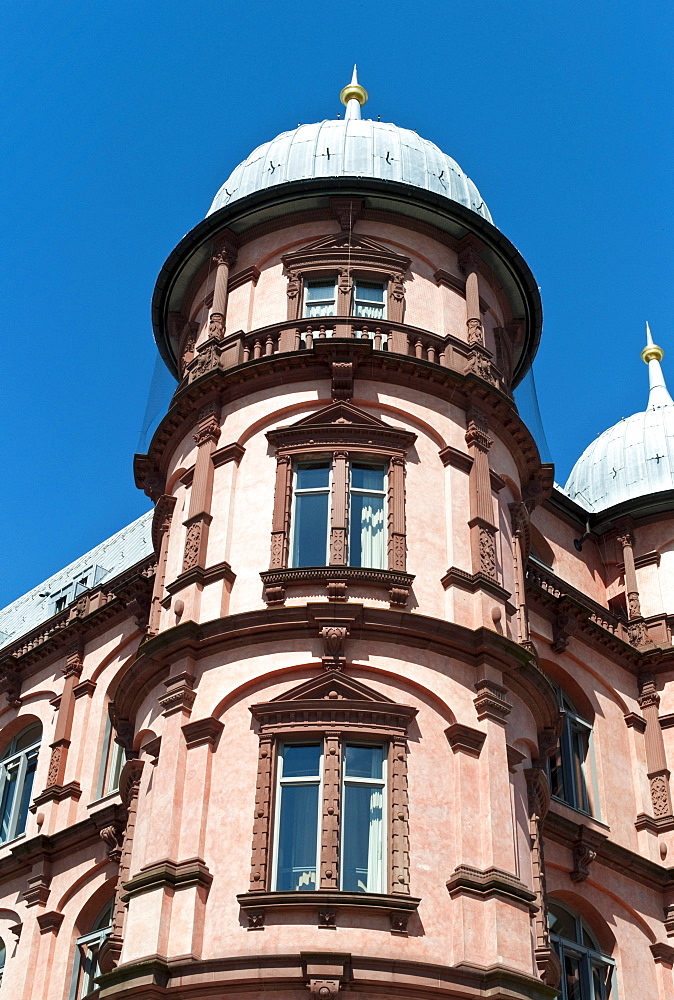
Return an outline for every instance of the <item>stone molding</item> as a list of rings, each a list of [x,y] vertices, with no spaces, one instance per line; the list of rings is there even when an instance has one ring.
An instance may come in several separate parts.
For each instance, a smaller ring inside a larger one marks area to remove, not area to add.
[[[472,574],[456,567],[451,567],[440,581],[445,590],[454,586],[472,593],[483,590],[506,603],[508,613],[514,614],[517,609],[510,603],[511,593],[499,584],[491,577],[481,572]]]
[[[34,798],[29,808],[31,812],[35,813],[38,807],[50,801],[63,801],[66,799],[71,798],[76,801],[81,797],[82,791],[78,781],[72,781],[62,785],[53,784],[48,786]]]
[[[330,599],[344,601],[348,600],[348,584],[357,585],[366,584],[389,590],[389,603],[395,607],[405,607],[409,598],[409,593],[415,577],[411,574],[381,569],[373,569],[365,567],[336,566],[308,567],[286,568],[263,571],[260,576],[264,586],[265,601],[269,604],[281,604],[286,600],[286,588],[314,581],[324,587]]]
[[[461,864],[455,870],[446,884],[449,893],[452,898],[461,895],[470,895],[482,898],[489,898],[496,897],[525,906],[533,913],[538,909],[536,902],[536,895],[514,875],[496,867],[492,867],[483,871],[469,865]]]
[[[188,750],[203,745],[207,745],[214,750],[224,729],[224,724],[219,720],[212,717],[207,717],[203,719],[192,721],[182,726],[182,730]]]
[[[197,565],[181,573],[171,582],[166,584],[165,588],[169,595],[173,596],[189,586],[196,584],[205,586],[224,579],[231,588],[236,578],[236,574],[232,571],[231,566],[224,561],[206,568]]]
[[[417,911],[421,899],[406,895],[359,892],[329,891],[319,889],[309,892],[250,892],[237,895],[239,905],[249,921],[249,930],[263,929],[267,914],[288,909],[295,911],[311,911],[317,926],[329,929],[337,927],[340,913],[348,913],[350,924],[358,911],[378,912],[389,916],[391,933],[406,936],[409,916]]]
[[[196,857],[177,862],[167,859],[145,866],[141,870],[122,886],[122,900],[127,903],[132,897],[161,888],[181,889],[193,886],[197,886],[208,890],[214,878],[202,859]]]
[[[459,752],[478,759],[486,739],[486,733],[463,724],[455,723],[449,727],[445,731],[450,747],[455,754]]]

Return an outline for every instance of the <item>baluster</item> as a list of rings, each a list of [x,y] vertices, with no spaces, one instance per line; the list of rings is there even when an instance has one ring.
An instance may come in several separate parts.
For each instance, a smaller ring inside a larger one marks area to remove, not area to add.
[[[302,346],[302,342],[301,333],[298,327],[295,329],[294,350],[299,351]]]
[[[273,338],[271,332],[267,335],[266,344],[265,355],[269,356],[273,354],[274,343]]]
[[[429,344],[427,353],[428,355],[428,361],[434,364],[436,363],[436,349],[433,344]]]
[[[444,367],[449,367],[447,357],[448,349],[443,349],[439,355],[439,364]]]
[[[255,360],[260,358],[262,353],[261,341],[259,339],[255,339],[253,357]]]
[[[319,339],[326,339],[327,335],[327,331],[325,325],[321,325],[319,328]]]
[[[374,334],[374,346],[373,344],[375,350],[381,350],[382,344],[382,333],[381,328],[377,327],[376,326]]]
[[[251,352],[249,343],[245,343],[243,353],[243,361],[244,363],[249,361]]]
[[[369,330],[367,326],[363,326],[361,334],[361,339],[369,339]]]
[[[417,338],[415,345],[415,356],[420,359],[422,358],[423,350],[423,344],[421,338]]]
[[[307,326],[305,334],[306,349],[311,349],[313,345],[313,330],[312,326]]]

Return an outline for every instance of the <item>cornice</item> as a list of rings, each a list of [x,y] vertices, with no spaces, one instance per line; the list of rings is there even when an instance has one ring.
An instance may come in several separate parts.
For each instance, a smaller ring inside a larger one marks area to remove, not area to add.
[[[318,619],[323,625],[328,617],[336,626],[345,621],[353,635],[372,641],[389,643],[399,651],[406,646],[429,650],[467,663],[478,672],[485,662],[503,671],[505,684],[529,705],[541,729],[555,727],[559,718],[555,692],[547,677],[537,666],[535,654],[506,636],[485,628],[472,630],[448,621],[407,612],[366,606],[348,602],[343,604],[313,603],[301,606],[276,607],[238,614],[200,624],[188,621],[145,640],[140,647],[132,669],[120,681],[115,701],[120,717],[133,718],[137,706],[153,685],[166,678],[171,663],[186,654],[197,660],[223,650],[272,642],[277,645],[309,635],[318,638]]]
[[[663,893],[674,891],[674,869],[659,865],[616,843],[603,833],[593,839],[593,848],[596,852],[595,864],[601,864],[646,887]],[[543,824],[543,832],[545,837],[572,850],[574,845],[582,836],[583,830],[596,824],[592,818],[580,816],[577,823],[550,808]]]
[[[251,393],[270,388],[279,389],[291,382],[331,382],[331,362],[349,360],[354,364],[353,378],[396,385],[410,385],[444,401],[449,400],[465,410],[474,405],[481,409],[513,455],[523,482],[527,481],[539,471],[541,464],[537,446],[511,399],[496,386],[470,373],[464,373],[408,355],[373,350],[371,342],[357,339],[335,339],[328,341],[318,341],[311,349],[264,356],[226,369],[215,367],[190,383],[182,383],[176,391],[169,410],[155,431],[147,455],[135,455],[134,466],[136,485],[149,493],[159,482],[158,495],[162,492],[174,450],[196,422],[197,415],[205,401],[216,395],[224,406]],[[416,329],[398,325],[413,334]]]

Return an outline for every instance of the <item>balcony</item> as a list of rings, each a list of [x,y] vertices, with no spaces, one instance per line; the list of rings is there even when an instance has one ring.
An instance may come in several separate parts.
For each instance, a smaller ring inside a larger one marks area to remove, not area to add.
[[[267,326],[248,333],[240,331],[220,339],[210,338],[199,345],[195,352],[186,352],[183,357],[184,382],[188,384],[213,369],[225,370],[281,354],[311,351],[318,342],[330,340],[369,342],[376,353],[404,356],[464,374],[472,373],[509,395],[509,388],[503,374],[493,362],[491,353],[481,344],[470,345],[450,335],[442,336],[408,325],[369,321],[354,317],[326,317],[325,323],[315,320],[292,320]]]

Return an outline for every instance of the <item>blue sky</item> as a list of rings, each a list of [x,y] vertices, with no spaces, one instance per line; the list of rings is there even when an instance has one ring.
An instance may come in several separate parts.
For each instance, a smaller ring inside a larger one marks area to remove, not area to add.
[[[206,213],[213,195],[233,167],[257,144],[299,123],[337,116],[339,89],[348,81],[354,60],[371,97],[364,113],[413,128],[454,157],[479,187],[498,226],[524,254],[542,290],[545,332],[534,368],[543,420],[558,479],[564,482],[576,457],[596,434],[647,403],[647,372],[639,358],[645,318],[666,352],[665,373],[674,384],[672,136],[672,7],[664,0],[547,3],[512,0],[434,3],[255,2],[160,0],[0,0],[0,91],[3,97],[2,215],[3,437],[6,454],[0,608],[141,513],[150,505],[133,484],[132,456],[138,444],[155,361],[149,314],[154,279],[172,248]]]

